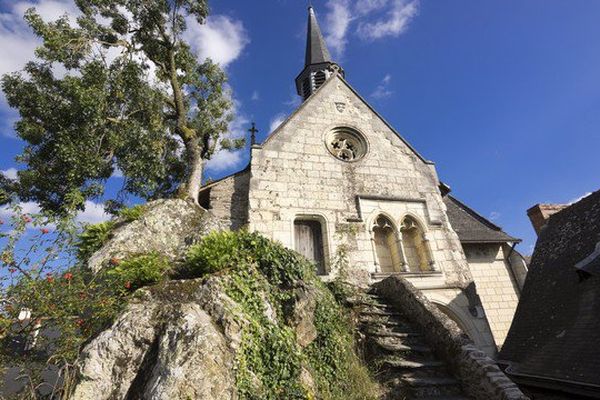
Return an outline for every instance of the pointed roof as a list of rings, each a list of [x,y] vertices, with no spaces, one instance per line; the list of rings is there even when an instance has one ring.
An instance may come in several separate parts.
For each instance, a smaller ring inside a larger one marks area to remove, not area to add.
[[[305,61],[305,66],[307,66],[321,63],[332,62],[331,57],[319,27],[313,7],[311,6],[309,10],[307,36],[307,41]]]

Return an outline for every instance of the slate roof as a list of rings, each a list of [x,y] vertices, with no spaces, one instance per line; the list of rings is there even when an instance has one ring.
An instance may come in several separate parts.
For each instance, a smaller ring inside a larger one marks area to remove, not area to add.
[[[313,7],[309,7],[308,25],[307,34],[307,42],[305,58],[305,66],[328,62],[332,62],[331,57],[323,37],[317,21]]]
[[[517,310],[505,343],[498,358],[511,364],[507,371],[517,379],[532,379],[540,385],[561,383],[561,391],[574,387],[593,388],[600,393],[600,273],[592,274],[589,279],[581,280],[574,265],[592,255],[600,238],[600,190],[551,216],[545,228],[540,232]]]
[[[447,214],[451,225],[458,235],[461,243],[495,243],[518,242],[521,241],[503,232],[501,228],[497,226],[452,196],[446,195],[443,199],[447,209]]]

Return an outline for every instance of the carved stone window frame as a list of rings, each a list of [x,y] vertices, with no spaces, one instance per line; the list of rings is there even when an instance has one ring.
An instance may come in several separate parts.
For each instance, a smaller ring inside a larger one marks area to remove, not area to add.
[[[369,152],[369,144],[364,134],[363,134],[356,128],[348,126],[336,126],[328,130],[324,137],[325,146],[333,157],[340,161],[347,163],[353,163],[362,160]]]

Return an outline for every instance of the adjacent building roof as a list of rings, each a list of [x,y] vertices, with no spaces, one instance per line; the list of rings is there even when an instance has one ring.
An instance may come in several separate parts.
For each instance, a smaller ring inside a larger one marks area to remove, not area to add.
[[[305,66],[323,63],[332,62],[331,57],[323,37],[317,21],[313,7],[309,7],[308,25],[307,34],[307,41],[305,59]]]
[[[521,241],[503,232],[501,228],[497,226],[452,196],[446,195],[443,199],[447,209],[447,214],[451,225],[458,235],[461,243],[496,243],[517,242]]]
[[[551,387],[560,384],[560,390],[572,390],[577,387],[579,394],[582,387],[600,392],[600,273],[591,269],[585,280],[576,267],[585,259],[595,262],[594,253],[600,240],[600,190],[551,216],[539,235],[521,297],[513,322],[499,358],[511,366],[506,370],[516,378],[533,385]]]

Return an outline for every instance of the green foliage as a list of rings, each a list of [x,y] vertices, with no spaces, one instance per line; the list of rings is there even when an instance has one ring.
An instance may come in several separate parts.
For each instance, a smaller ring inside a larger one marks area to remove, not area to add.
[[[115,221],[107,221],[102,223],[87,225],[79,236],[79,240],[76,245],[77,247],[77,254],[80,261],[86,261],[91,255],[102,247],[111,237],[113,229],[115,226]]]
[[[155,253],[143,254],[131,257],[122,261],[114,260],[112,262],[114,266],[105,272],[107,276],[111,278],[116,282],[118,287],[124,287],[133,290],[154,284],[166,278],[166,274],[170,268],[170,264],[168,258],[159,254]]]
[[[353,348],[352,324],[349,317],[335,300],[332,294],[326,291],[317,304],[314,321],[318,334],[316,340],[311,343],[306,350],[306,354],[317,381],[323,399],[340,400],[377,400],[377,388],[364,365],[362,365]]]
[[[217,272],[224,276],[226,293],[239,305],[243,323],[242,345],[237,355],[237,386],[240,399],[311,399],[318,398],[335,400],[376,399],[376,388],[366,369],[362,366],[354,350],[351,322],[345,312],[336,302],[333,296],[313,272],[314,266],[298,254],[257,234],[242,232],[213,232],[189,250],[186,266],[188,273],[197,276]],[[316,286],[318,294],[314,320],[318,335],[316,340],[303,350],[297,343],[294,329],[289,320],[289,308],[295,299],[298,291],[307,284]],[[317,394],[300,379],[303,368],[310,370],[317,384]]]
[[[184,269],[187,275],[196,277],[215,272],[225,268],[256,262],[258,268],[271,284],[278,286],[292,286],[295,281],[305,278],[312,270],[312,266],[298,254],[276,244],[257,233],[242,232],[213,232],[203,238],[199,244],[190,247],[187,256]]]
[[[1,84],[9,105],[19,111],[20,119],[15,126],[17,134],[27,143],[18,160],[26,166],[19,173],[19,182],[0,181],[0,202],[14,193],[25,201],[36,201],[45,210],[65,212],[83,208],[86,199],[103,195],[105,183],[117,169],[124,173],[124,185],[117,198],[132,194],[146,199],[169,196],[188,186],[199,187],[200,181],[192,177],[220,144],[231,120],[231,98],[225,87],[226,76],[219,66],[209,60],[200,63],[184,38],[189,18],[204,23],[208,13],[206,0],[148,1],[128,0],[111,1],[77,0],[76,5],[81,15],[75,19],[66,15],[47,23],[33,8],[26,12],[25,19],[43,44],[36,50],[37,59],[26,64],[22,71],[4,75]],[[240,148],[240,141],[225,140],[224,149]],[[55,68],[66,69],[66,74],[57,75]]]
[[[146,205],[135,205],[135,206],[119,210],[118,215],[124,222],[132,222],[137,220],[142,217],[146,210]]]
[[[23,276],[8,288],[6,297],[13,300],[0,314],[0,337],[0,360],[9,359],[13,362],[39,362],[53,363],[60,366],[71,365],[76,359],[84,343],[99,332],[107,328],[122,309],[131,293],[138,288],[154,284],[164,279],[169,267],[167,259],[155,253],[135,256],[116,263],[95,275],[85,267],[76,267],[60,273],[55,272],[33,277]],[[35,321],[39,321],[44,328],[36,344],[36,352],[16,355],[9,344],[19,337],[24,338],[31,334],[36,328]],[[15,326],[19,312],[25,309],[30,310],[32,323],[21,326],[16,330],[9,328]]]
[[[248,264],[231,272],[228,276],[230,280],[226,289],[227,294],[241,306],[244,316],[248,323],[243,332],[243,342],[237,356],[237,381],[238,393],[241,399],[305,399],[306,391],[299,382],[302,355],[295,342],[295,334],[291,327],[280,321],[273,321],[266,317],[265,300],[269,300],[271,304],[278,305],[274,299],[278,289],[273,287],[260,272],[255,264]]]
[[[123,297],[129,292],[113,285],[111,280],[105,276],[92,276],[90,272],[77,268],[61,274],[48,273],[44,276],[29,278],[24,276],[8,290],[9,297],[14,299],[7,311],[7,319],[16,322],[18,313],[25,308],[31,310],[31,321],[39,321],[49,330],[61,333],[57,336],[40,335],[35,348],[42,350],[36,354],[25,354],[24,357],[40,357],[40,361],[49,356],[45,351],[50,351],[56,362],[73,362],[79,353],[81,344],[95,333],[105,328],[121,309],[124,303]],[[31,324],[24,327],[21,335],[28,336],[36,326]],[[8,353],[4,357],[14,357],[14,354]],[[9,335],[5,340],[14,339]],[[11,348],[6,346],[7,351]]]

